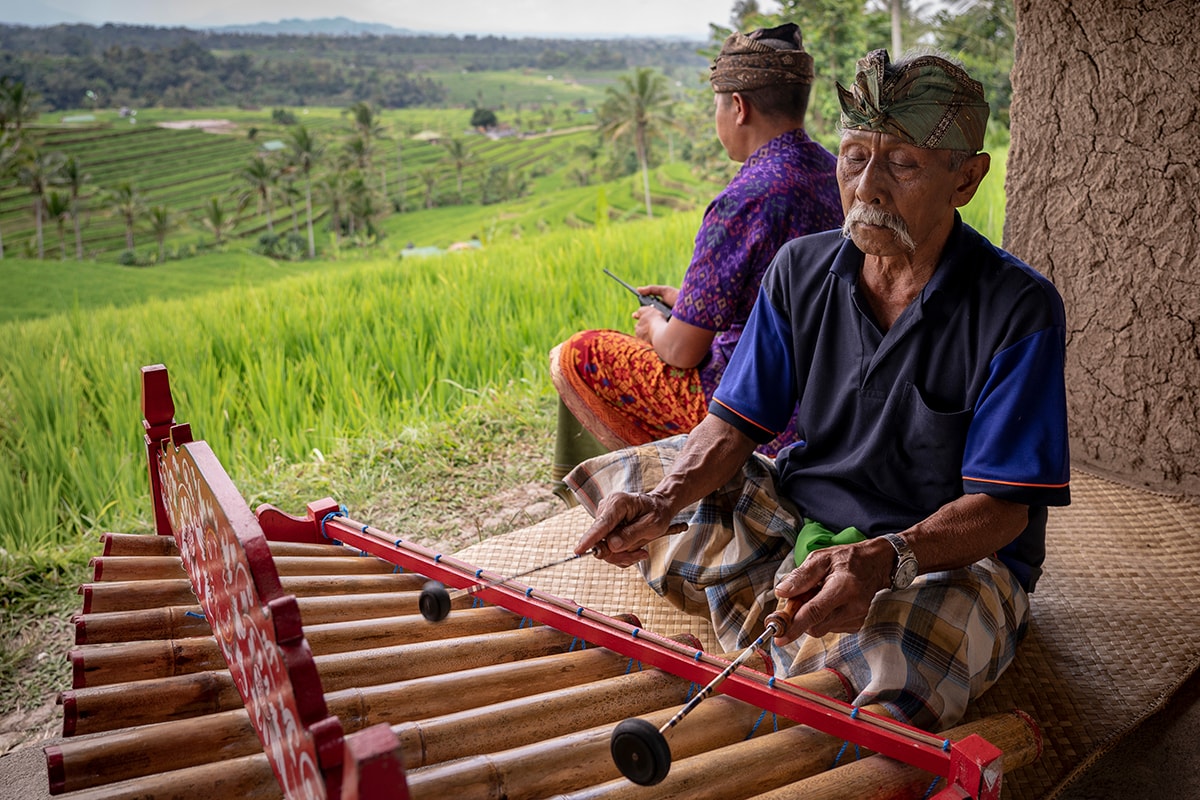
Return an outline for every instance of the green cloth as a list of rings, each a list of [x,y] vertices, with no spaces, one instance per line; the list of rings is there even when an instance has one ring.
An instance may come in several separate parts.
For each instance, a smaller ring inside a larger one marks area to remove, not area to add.
[[[918,147],[976,152],[982,150],[989,110],[981,84],[973,79],[961,68],[942,58],[930,55],[920,56],[894,65],[889,62],[887,50],[879,49],[858,60],[854,86],[850,89],[837,85],[842,110],[841,123],[843,129],[874,131],[895,135]]]
[[[566,406],[560,398],[558,402],[556,434],[552,468],[552,480],[557,484],[561,484],[562,478],[581,462],[600,454],[607,453],[608,449],[586,430]]]
[[[822,548],[835,545],[852,544],[866,540],[866,536],[855,527],[848,527],[836,533],[822,524],[813,520],[805,518],[805,523],[798,533],[793,553],[796,566],[800,566],[810,553]]]

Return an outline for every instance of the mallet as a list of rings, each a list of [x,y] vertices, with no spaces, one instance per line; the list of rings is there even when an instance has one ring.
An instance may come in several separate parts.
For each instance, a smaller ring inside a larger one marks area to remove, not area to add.
[[[419,608],[423,617],[432,622],[440,621],[448,617],[453,599],[474,594],[481,590],[494,587],[548,568],[564,564],[595,552],[595,547],[580,554],[573,554],[565,558],[530,569],[520,573],[487,583],[476,584],[465,589],[448,590],[441,582],[431,580],[424,585],[419,597]]]
[[[659,729],[643,718],[630,718],[622,721],[615,727],[610,740],[610,751],[615,764],[622,774],[632,782],[646,786],[658,784],[668,775],[671,762],[670,748],[664,733],[676,725],[752,655],[754,651],[770,639],[786,631],[802,602],[799,598],[789,598],[766,618],[764,632],[705,687]]]

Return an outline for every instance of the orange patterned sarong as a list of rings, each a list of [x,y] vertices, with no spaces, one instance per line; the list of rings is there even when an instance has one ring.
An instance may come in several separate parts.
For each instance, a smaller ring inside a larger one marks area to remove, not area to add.
[[[589,330],[575,334],[551,353],[551,374],[555,387],[565,404],[585,428],[609,449],[642,444],[690,431],[706,416],[708,404],[697,368],[684,369],[668,366],[649,344],[627,334],[611,330]]]

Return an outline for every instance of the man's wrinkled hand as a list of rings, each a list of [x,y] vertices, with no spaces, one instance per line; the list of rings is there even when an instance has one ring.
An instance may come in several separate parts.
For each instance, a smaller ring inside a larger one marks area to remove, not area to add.
[[[618,492],[607,496],[599,506],[593,523],[575,548],[575,554],[585,553],[594,548],[596,557],[622,567],[627,567],[648,557],[647,544],[657,538],[686,530],[687,524],[670,524],[673,515],[664,498],[652,493],[633,494]]]
[[[879,560],[874,556],[878,548],[869,540],[858,544],[829,547],[811,553],[802,565],[791,571],[775,588],[775,594],[781,598],[799,597],[803,602],[784,634],[776,639],[776,643],[782,645],[794,640],[803,634],[820,637],[832,632],[856,632],[862,627],[875,594],[879,591]]]

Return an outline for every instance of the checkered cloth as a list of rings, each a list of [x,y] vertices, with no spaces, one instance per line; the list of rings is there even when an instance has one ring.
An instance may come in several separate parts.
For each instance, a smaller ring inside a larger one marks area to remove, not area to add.
[[[882,704],[898,719],[929,730],[943,730],[959,722],[969,702],[990,687],[1011,662],[1026,628],[1029,612],[1028,597],[1004,564],[990,557],[963,569],[922,575],[906,591],[878,593],[861,631],[818,638],[804,636],[782,648],[772,645],[776,676],[784,677],[833,668],[856,689],[855,705]],[[680,512],[674,521],[688,523],[688,530],[649,543],[650,558],[637,565],[651,588],[679,609],[711,620],[721,646],[728,652],[744,649],[763,632],[765,617],[777,606],[773,588],[793,567],[792,551],[803,517],[776,489],[774,463],[756,453],[726,486]],[[650,491],[670,469],[686,437],[681,436],[618,451],[583,462],[564,479],[581,504],[593,515],[602,498],[615,491]]]

